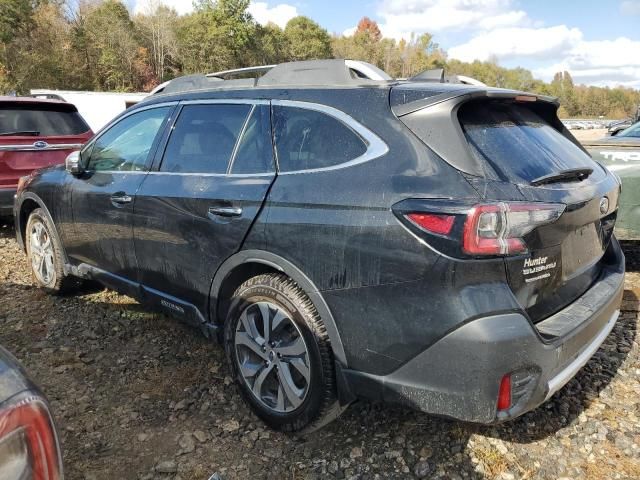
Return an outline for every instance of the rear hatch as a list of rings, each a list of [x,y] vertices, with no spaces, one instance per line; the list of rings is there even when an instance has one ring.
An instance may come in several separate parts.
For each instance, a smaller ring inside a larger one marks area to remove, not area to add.
[[[586,291],[602,272],[604,253],[609,245],[616,216],[620,185],[613,175],[593,160],[566,130],[556,115],[557,104],[534,96],[497,90],[476,90],[414,110],[403,105],[399,118],[431,148],[445,160],[460,170],[479,193],[483,203],[468,209],[461,252],[469,257],[503,256],[509,284],[519,302],[536,323],[566,306]],[[447,135],[437,135],[437,129],[450,129]]]
[[[0,102],[0,188],[15,188],[20,177],[28,174],[38,168],[64,163],[65,158],[71,151],[79,149],[93,134],[73,105],[61,102],[41,102],[26,100]]]

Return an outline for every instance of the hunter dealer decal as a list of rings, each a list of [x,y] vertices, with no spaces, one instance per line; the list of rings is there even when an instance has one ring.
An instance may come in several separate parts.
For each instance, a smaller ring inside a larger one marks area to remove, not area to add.
[[[556,267],[557,263],[556,261],[546,256],[535,258],[525,259],[522,272],[525,282],[528,283],[548,278],[550,277]]]

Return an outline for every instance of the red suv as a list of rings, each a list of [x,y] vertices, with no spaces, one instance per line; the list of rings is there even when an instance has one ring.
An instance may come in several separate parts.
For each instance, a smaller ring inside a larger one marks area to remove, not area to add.
[[[78,112],[74,105],[62,101],[21,97],[0,97],[0,216],[11,215],[14,197],[20,177],[30,174],[33,170],[51,165],[62,164],[69,153],[80,148],[94,133]]]

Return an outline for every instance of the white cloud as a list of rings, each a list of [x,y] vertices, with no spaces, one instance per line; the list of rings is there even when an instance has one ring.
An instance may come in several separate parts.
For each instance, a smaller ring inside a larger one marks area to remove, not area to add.
[[[343,31],[342,34],[343,35],[347,37],[353,36],[356,32],[357,30],[357,26],[353,26]]]
[[[448,53],[450,57],[469,62],[476,60],[486,61],[491,58],[502,60],[527,57],[552,58],[558,58],[570,52],[573,47],[582,40],[582,34],[579,29],[574,28],[570,29],[564,25],[545,28],[499,28],[480,33],[472,38],[467,42],[449,49]]]
[[[466,43],[448,49],[449,57],[465,61],[496,59],[500,61],[507,60],[522,62],[529,60],[546,60],[550,65],[534,70],[534,75],[549,81],[556,72],[565,70],[570,72],[575,82],[593,85],[610,86],[622,85],[640,88],[640,42],[623,37],[608,41],[589,41],[584,39],[581,31],[576,28],[570,28],[564,25],[542,28],[501,28],[479,32]]]
[[[570,72],[576,83],[604,86],[614,86],[621,85],[640,89],[640,41],[633,40],[623,37],[614,40],[606,41],[580,41],[558,62],[548,67],[537,69],[534,73],[546,79],[551,78],[556,71],[566,70]]]
[[[408,38],[411,33],[421,33],[425,32],[436,33],[446,30],[457,30],[528,25],[530,21],[524,11],[513,8],[513,0],[384,0],[380,6],[378,14],[381,19],[380,26],[383,36],[397,38]]]
[[[640,15],[640,0],[626,0],[621,3],[620,8],[622,13],[630,15]]]
[[[282,28],[284,28],[289,20],[299,15],[296,7],[288,4],[278,4],[270,8],[267,2],[252,2],[250,5],[248,10],[258,23],[264,25],[270,22],[274,23]]]
[[[284,28],[287,22],[292,18],[299,15],[296,7],[285,3],[277,4],[271,7],[268,2],[258,2],[252,1],[248,9],[257,22],[263,25],[272,22]],[[133,10],[134,14],[154,12],[160,3],[173,8],[180,14],[186,14],[193,11],[193,4],[192,0],[134,0],[134,6]]]
[[[136,0],[133,12],[135,14],[146,14],[155,11],[158,5],[162,4],[175,9],[180,14],[185,14],[193,11],[193,3],[189,0]]]

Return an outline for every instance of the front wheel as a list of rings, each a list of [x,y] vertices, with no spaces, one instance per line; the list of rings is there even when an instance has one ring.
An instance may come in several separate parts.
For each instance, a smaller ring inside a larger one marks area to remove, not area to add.
[[[327,423],[338,415],[342,410],[336,398],[334,363],[331,347],[325,327],[310,299],[298,285],[286,276],[279,274],[263,274],[247,280],[235,292],[225,325],[225,348],[233,375],[243,395],[255,413],[266,423],[273,428],[286,431],[312,430]]]
[[[64,293],[78,282],[64,274],[64,263],[61,244],[51,223],[42,209],[38,208],[31,213],[28,220],[25,233],[26,250],[34,281],[36,285],[50,293]]]

